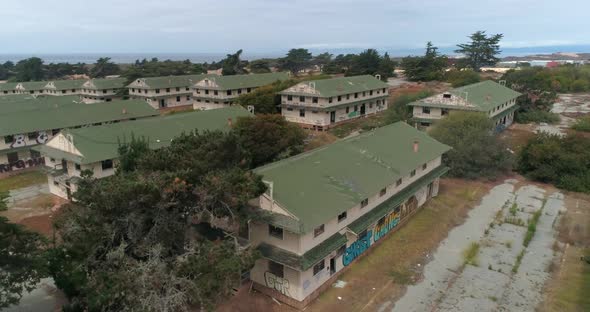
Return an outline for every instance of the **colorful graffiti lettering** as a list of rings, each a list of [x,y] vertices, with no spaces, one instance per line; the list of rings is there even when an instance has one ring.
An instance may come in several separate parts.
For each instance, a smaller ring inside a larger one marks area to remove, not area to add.
[[[363,253],[370,247],[371,243],[371,239],[373,234],[370,229],[365,236],[360,238],[349,246],[345,251],[342,260],[344,266],[348,265]]]
[[[24,160],[20,160],[10,163],[4,164],[0,164],[0,173],[3,173],[12,171],[16,169],[22,169],[30,167],[34,167],[44,165],[45,161],[43,157],[42,157],[37,158]]]
[[[270,288],[274,289],[278,291],[282,294],[288,296],[290,296],[289,291],[289,281],[285,278],[281,278],[270,272],[265,272],[264,274],[266,286]]]
[[[25,135],[23,134],[13,135],[13,140],[11,144],[10,143],[10,148],[12,148],[26,146],[26,142]]]
[[[392,213],[385,217],[384,222],[377,224],[377,225],[374,230],[375,233],[373,238],[375,242],[385,235],[399,224],[400,218],[399,213]]]

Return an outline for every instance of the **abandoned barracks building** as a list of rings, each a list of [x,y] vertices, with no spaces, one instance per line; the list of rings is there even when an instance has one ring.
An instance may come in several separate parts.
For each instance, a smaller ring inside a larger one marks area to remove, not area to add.
[[[139,78],[127,86],[129,90],[129,94],[132,99],[140,99],[144,100],[156,109],[162,109],[172,107],[192,106],[193,102],[192,96],[193,94],[192,88],[195,83],[211,75],[201,74],[199,75],[168,76]]]
[[[113,101],[109,105],[93,104],[82,104],[77,96],[49,97],[38,97],[32,98],[28,95],[16,95],[8,97],[1,97],[0,102],[0,174],[31,167],[42,165],[44,160],[37,151],[31,150],[32,146],[44,143],[58,134],[60,130],[67,128],[74,128],[94,126],[106,123],[111,123],[157,115],[158,112],[142,101]]]
[[[258,247],[263,257],[257,261],[249,274],[255,288],[295,307],[302,308],[333,283],[338,275],[383,238],[403,224],[429,199],[438,194],[439,177],[447,172],[447,168],[441,165],[441,156],[450,148],[409,125],[398,122],[283,160],[256,169],[268,186],[268,191],[258,199],[256,204],[262,209],[271,213],[270,222],[251,221],[249,228],[249,239],[252,245]]]
[[[336,78],[302,82],[279,93],[281,97],[281,111],[286,120],[314,130],[326,130],[330,127],[341,122],[371,114],[387,109],[388,85],[376,77],[368,75]]]
[[[517,109],[516,100],[521,94],[505,86],[505,83],[497,83],[491,80],[487,80],[458,88],[407,104],[413,107],[413,119],[416,125],[427,127],[437,120],[443,118],[453,111],[474,111],[484,113],[495,122],[496,128],[499,131],[513,123],[514,117],[514,113]]]
[[[271,84],[277,81],[289,79],[289,74],[284,72],[277,72],[275,73],[251,74],[223,76],[213,76],[207,77],[195,83],[193,87],[193,108],[201,110],[213,109],[225,107],[232,105],[237,98],[241,95],[250,93],[259,87]]]
[[[0,84],[0,95],[10,95],[19,94],[40,95],[62,96],[71,95],[78,95],[84,103],[108,102],[117,99],[117,95],[119,91],[125,88],[126,78],[102,78],[100,79],[56,80],[57,81],[37,81],[13,83],[4,83]]]
[[[96,178],[106,177],[114,174],[117,166],[118,150],[120,143],[131,140],[131,136],[147,138],[150,148],[155,149],[167,146],[171,143],[172,139],[184,132],[187,133],[196,129],[200,131],[207,130],[229,130],[231,121],[240,117],[251,116],[241,105],[218,110],[191,112],[161,116],[122,123],[110,124],[94,127],[64,130],[45,144],[35,148],[45,159],[45,164],[48,170],[49,191],[53,194],[69,200],[77,188],[77,182],[83,170],[90,170]],[[141,100],[141,104],[148,105]]]

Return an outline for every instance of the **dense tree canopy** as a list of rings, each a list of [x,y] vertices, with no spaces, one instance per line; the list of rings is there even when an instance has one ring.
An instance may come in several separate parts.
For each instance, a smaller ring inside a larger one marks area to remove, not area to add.
[[[278,64],[280,69],[290,71],[294,76],[298,75],[300,71],[304,69],[310,65],[313,58],[311,53],[307,49],[301,48],[289,50],[286,56],[280,59]]]
[[[450,83],[455,88],[475,83],[481,81],[480,74],[472,70],[466,69],[464,70],[453,70],[447,71],[444,75],[444,80]]]
[[[92,67],[89,73],[90,77],[95,78],[103,78],[112,75],[116,75],[120,73],[120,69],[118,65],[110,61],[112,59],[109,57],[102,57],[104,58],[99,58],[96,62]]]
[[[496,56],[501,52],[499,44],[500,40],[503,38],[503,34],[487,35],[485,31],[478,31],[469,36],[471,42],[457,45],[458,49],[454,52],[462,54],[465,56],[463,64],[475,71],[480,71],[480,68],[484,66],[491,66],[496,64],[500,59]]]
[[[130,81],[143,77],[153,77],[175,75],[201,74],[207,71],[205,70],[201,64],[197,64],[193,63],[189,60],[181,61],[172,61],[170,60],[160,61],[156,58],[152,58],[151,60],[138,60],[121,73],[122,76],[127,78]]]
[[[428,42],[426,47],[425,56],[409,56],[402,59],[401,66],[404,71],[407,78],[412,81],[424,81],[441,80],[444,75],[444,69],[446,68],[448,61],[446,56],[443,56],[438,53],[438,48],[433,46],[431,42]]]
[[[492,131],[493,127],[492,121],[483,113],[469,112],[454,112],[447,117],[435,123],[429,134],[435,139],[452,147],[452,149],[443,156],[444,163],[451,168],[450,175],[457,177],[462,177],[470,179],[481,178],[494,178],[503,173],[510,172],[513,162],[512,155],[507,151],[507,147],[502,143]]]
[[[256,60],[249,63],[250,71],[251,72],[256,74],[261,73],[270,73],[271,71],[270,66],[270,62],[271,61],[262,59],[260,60]]]
[[[43,70],[43,60],[37,57],[34,57],[17,62],[14,68],[16,75],[15,80],[19,82],[36,81],[43,80],[45,77]]]
[[[277,160],[297,154],[303,151],[304,146],[305,132],[298,126],[288,122],[280,115],[276,114],[272,115],[258,115],[254,117],[239,118],[233,130],[238,137],[241,145],[250,153],[252,160],[252,166],[255,167]]]
[[[227,57],[221,61],[222,65],[222,75],[230,75],[245,74],[248,72],[244,69],[247,65],[247,62],[241,60],[241,55],[243,51],[240,48],[236,53],[232,54],[227,54]]]
[[[39,234],[28,231],[23,226],[9,222],[4,216],[0,216],[0,309],[10,306],[19,302],[22,295],[27,291],[33,290],[44,275],[44,270],[42,252],[44,244],[44,240]],[[7,193],[0,193],[0,211],[6,210],[6,203]]]
[[[231,236],[237,236],[241,226],[248,220],[259,216],[248,205],[249,200],[258,196],[266,189],[259,176],[248,171],[251,162],[249,154],[239,143],[238,137],[232,133],[207,132],[185,134],[174,140],[170,146],[159,150],[149,150],[136,159],[136,170],[100,179],[85,176],[79,184],[78,190],[74,195],[77,201],[76,205],[64,209],[56,224],[61,243],[50,251],[50,271],[56,283],[71,300],[71,308],[92,311],[185,311],[193,305],[208,309],[217,301],[225,296],[239,279],[241,272],[250,268],[257,254],[252,250],[243,250]]]

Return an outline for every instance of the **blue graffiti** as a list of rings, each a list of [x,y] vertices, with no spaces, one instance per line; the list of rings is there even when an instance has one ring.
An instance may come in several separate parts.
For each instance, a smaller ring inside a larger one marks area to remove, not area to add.
[[[369,230],[365,236],[360,238],[349,246],[345,251],[342,260],[344,266],[348,265],[363,253],[370,247],[371,243],[371,239],[373,234],[372,230]]]
[[[374,239],[375,243],[377,241],[398,225],[399,221],[400,221],[399,214],[395,213],[390,213],[381,224],[378,224],[375,228],[375,232]]]

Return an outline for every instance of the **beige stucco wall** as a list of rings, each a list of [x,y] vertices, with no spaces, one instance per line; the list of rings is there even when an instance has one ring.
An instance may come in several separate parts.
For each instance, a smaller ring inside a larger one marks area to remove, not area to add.
[[[95,178],[103,178],[115,174],[118,161],[116,160],[113,161],[113,168],[103,170],[102,167],[101,162],[81,165],[79,170],[76,169],[76,163],[68,160],[64,169],[64,174],[67,178],[80,177],[82,171],[88,170],[92,171]],[[67,192],[65,183],[53,183],[57,181],[51,174],[47,174],[48,182],[50,192],[57,196],[67,199]],[[62,164],[61,159],[55,159],[45,156],[46,161],[45,163],[48,168],[55,169],[62,169]],[[77,184],[70,180],[70,187],[72,195],[77,190]]]
[[[327,108],[320,110],[314,106],[305,106],[282,108],[281,113],[287,121],[301,124],[321,126],[327,126],[352,119],[361,117],[364,115],[360,115],[361,105],[365,103],[365,115],[370,115],[387,109],[387,99],[373,99],[360,103],[352,103],[346,106],[334,107],[333,109]],[[331,124],[331,111],[335,112],[335,122]],[[300,116],[300,110],[305,111],[305,117]]]
[[[145,98],[146,102],[151,106],[156,109],[171,107],[176,107],[180,106],[193,105],[193,100],[191,94],[185,94],[183,95],[174,95],[156,98]],[[160,104],[163,99],[165,105],[163,108]]]
[[[223,102],[208,100],[199,99],[195,99],[193,102],[193,109],[196,110],[208,110],[229,107],[230,105],[229,103],[225,104]]]

